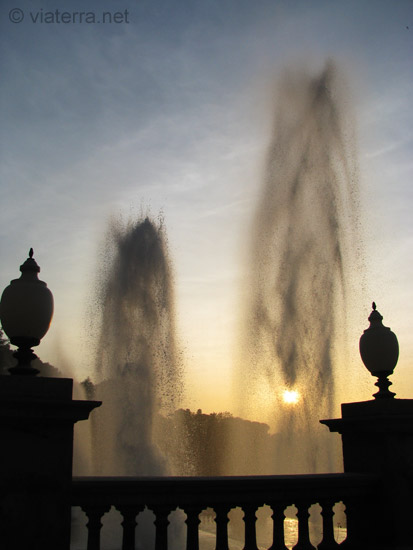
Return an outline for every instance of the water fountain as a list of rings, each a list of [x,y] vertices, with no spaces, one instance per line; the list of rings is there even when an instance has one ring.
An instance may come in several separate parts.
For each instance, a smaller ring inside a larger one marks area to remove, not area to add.
[[[309,75],[307,70],[286,71],[279,83],[272,137],[267,157],[263,185],[253,224],[249,261],[248,298],[241,349],[242,356],[237,365],[237,395],[244,405],[241,412],[259,417],[266,413],[276,432],[275,473],[329,471],[332,467],[333,454],[328,438],[323,438],[317,427],[318,419],[331,416],[334,403],[334,345],[338,335],[337,326],[340,319],[340,330],[344,329],[345,313],[349,268],[356,270],[355,244],[358,227],[357,204],[357,164],[354,153],[353,130],[335,65],[330,60],[318,76]],[[272,403],[265,412],[265,401]]]
[[[96,396],[103,401],[102,414],[93,419],[94,461],[94,475],[159,475],[168,473],[166,461],[157,450],[153,435],[154,425],[157,414],[172,412],[177,407],[182,391],[181,369],[175,339],[175,326],[172,281],[163,225],[146,218],[123,227],[119,222],[113,223],[109,232],[105,255],[106,269],[101,276],[97,286],[97,318],[99,322],[95,364],[95,375],[98,382]]]

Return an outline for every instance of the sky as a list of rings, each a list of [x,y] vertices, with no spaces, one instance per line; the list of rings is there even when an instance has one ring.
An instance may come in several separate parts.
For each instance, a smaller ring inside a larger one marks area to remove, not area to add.
[[[346,378],[344,365],[338,400],[370,399],[373,381],[357,357],[358,337],[368,325],[371,302],[375,300],[386,324],[396,332],[402,350],[393,380],[398,397],[413,397],[412,281],[413,277],[413,129],[413,0],[296,0],[99,0],[3,0],[0,7],[1,72],[0,287],[19,276],[18,268],[32,246],[43,278],[55,296],[55,312],[52,326],[37,350],[39,356],[80,381],[91,373],[87,323],[87,313],[97,275],[105,259],[102,247],[110,217],[134,218],[146,213],[164,218],[174,273],[178,332],[186,373],[186,395],[183,406],[208,411],[231,410],[231,381],[246,264],[246,241],[261,186],[275,103],[274,83],[284,68],[300,63],[317,72],[331,56],[345,76],[349,108],[355,118],[360,172],[360,203],[363,247],[366,270],[349,334],[350,360],[361,375]],[[96,23],[106,11],[119,22]],[[80,20],[79,11],[89,13],[89,22]]]

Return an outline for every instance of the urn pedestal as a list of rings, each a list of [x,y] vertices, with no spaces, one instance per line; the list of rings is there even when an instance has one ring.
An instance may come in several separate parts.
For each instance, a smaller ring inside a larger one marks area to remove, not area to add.
[[[44,550],[69,550],[70,542],[72,461],[74,423],[88,418],[91,411],[102,403],[94,401],[77,401],[72,399],[72,379],[44,378],[33,376],[0,376],[0,440],[1,444],[0,467],[0,537],[2,550],[10,550],[36,548]]]

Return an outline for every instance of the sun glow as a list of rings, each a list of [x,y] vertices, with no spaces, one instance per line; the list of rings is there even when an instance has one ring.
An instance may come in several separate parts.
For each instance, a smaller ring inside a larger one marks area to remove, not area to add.
[[[282,396],[284,403],[289,404],[297,404],[300,398],[300,395],[298,391],[292,390],[285,390],[282,395]]]

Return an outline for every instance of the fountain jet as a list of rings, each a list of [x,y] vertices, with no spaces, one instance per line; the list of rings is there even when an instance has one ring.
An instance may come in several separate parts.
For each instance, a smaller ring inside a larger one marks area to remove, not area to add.
[[[239,397],[245,405],[242,413],[256,414],[257,403],[262,403],[264,394],[269,392],[273,401],[270,421],[276,432],[276,470],[281,473],[289,471],[289,464],[294,463],[294,470],[313,472],[331,468],[331,453],[322,450],[318,431],[312,428],[319,419],[331,415],[334,403],[334,347],[337,335],[338,320],[344,321],[349,271],[358,265],[355,250],[359,248],[356,235],[359,226],[357,213],[358,175],[351,121],[334,62],[328,62],[320,74],[312,77],[306,70],[286,71],[279,83],[272,135],[267,157],[263,184],[253,223],[248,284],[248,297],[243,334],[242,357],[237,368]],[[283,403],[282,396],[286,392],[299,392],[301,399],[293,406]]]
[[[93,432],[94,468],[97,475],[159,475],[168,473],[165,460],[160,454],[154,441],[154,424],[159,413],[168,414],[176,409],[182,393],[182,375],[175,337],[174,303],[171,272],[163,226],[146,218],[123,227],[120,223],[113,223],[109,231],[105,257],[108,266],[98,282],[96,317],[99,321],[98,337],[96,349],[95,374],[98,381],[97,396],[103,401],[102,414],[94,420]]]

